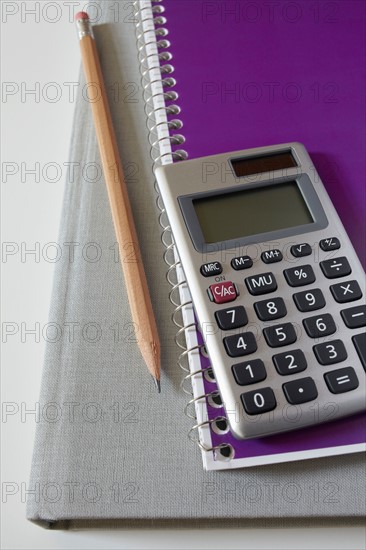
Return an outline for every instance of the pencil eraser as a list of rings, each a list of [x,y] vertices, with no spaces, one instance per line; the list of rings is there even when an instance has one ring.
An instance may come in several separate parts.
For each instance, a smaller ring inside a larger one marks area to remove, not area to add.
[[[85,19],[89,19],[89,15],[85,12],[81,11],[82,12],[78,12],[75,16],[75,20]]]

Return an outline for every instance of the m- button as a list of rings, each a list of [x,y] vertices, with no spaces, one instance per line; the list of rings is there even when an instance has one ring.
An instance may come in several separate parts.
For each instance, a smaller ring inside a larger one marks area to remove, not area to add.
[[[214,284],[209,287],[208,292],[210,300],[218,304],[228,302],[235,300],[239,293],[236,286],[233,282],[229,281],[225,281],[220,283]]]
[[[201,265],[200,270],[201,274],[205,277],[209,277],[221,274],[223,269],[221,264],[218,262],[210,262],[212,263],[208,263]]]

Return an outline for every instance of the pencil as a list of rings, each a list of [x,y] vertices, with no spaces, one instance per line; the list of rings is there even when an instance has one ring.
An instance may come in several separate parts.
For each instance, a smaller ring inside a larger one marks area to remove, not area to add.
[[[131,207],[117,145],[116,137],[112,122],[107,96],[96,46],[88,14],[84,12],[78,12],[75,17],[79,35],[82,59],[87,85],[92,85],[98,92],[96,101],[91,101],[94,122],[110,204],[115,231],[119,247],[121,260],[132,318],[138,329],[137,337],[140,351],[157,387],[160,393],[160,346],[159,337],[150,297]],[[132,251],[134,260],[130,261]]]

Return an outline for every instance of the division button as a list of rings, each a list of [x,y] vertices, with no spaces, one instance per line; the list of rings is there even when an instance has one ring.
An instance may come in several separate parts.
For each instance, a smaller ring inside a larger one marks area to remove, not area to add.
[[[313,346],[313,350],[319,363],[322,365],[328,365],[337,363],[346,360],[348,356],[345,346],[341,340],[335,340],[317,345]]]
[[[295,287],[307,285],[313,283],[315,280],[315,275],[311,265],[304,265],[298,267],[287,269],[283,272],[287,281],[290,286]]]
[[[330,238],[328,238],[321,240],[319,244],[321,249],[324,251],[330,251],[335,250],[340,248],[340,242],[338,238],[334,237]]]
[[[231,260],[231,266],[236,270],[241,270],[249,268],[253,266],[253,262],[251,258],[248,256],[240,256]]]
[[[210,262],[212,263],[208,263],[201,265],[200,270],[201,274],[205,277],[209,277],[221,274],[223,269],[221,263],[217,262]]]
[[[353,329],[362,327],[366,326],[366,305],[361,305],[341,311],[341,315],[345,324],[349,328]]]
[[[215,317],[217,322],[220,329],[225,330],[229,330],[245,326],[248,322],[248,318],[244,306],[237,306],[226,309],[223,309],[215,312]]]
[[[283,390],[286,398],[289,403],[294,405],[303,403],[311,401],[317,398],[318,392],[314,380],[309,377],[299,379],[283,384]]]
[[[245,279],[245,282],[249,291],[253,295],[259,295],[264,294],[275,291],[277,288],[277,283],[275,278],[272,273],[268,272],[269,273],[265,273],[258,275],[249,277]]]
[[[254,307],[257,315],[259,319],[263,321],[267,321],[284,317],[287,313],[287,311],[284,300],[279,297],[275,298],[269,299],[254,303]]]
[[[302,244],[293,245],[290,250],[292,255],[295,257],[302,257],[307,256],[312,254],[312,250],[311,246],[307,243],[300,243]]]
[[[267,264],[274,263],[281,261],[283,258],[283,256],[280,250],[276,249],[274,250],[266,251],[261,254],[261,258],[263,262]]]
[[[337,278],[349,275],[351,272],[351,268],[348,261],[346,257],[339,257],[331,260],[327,260],[320,262],[320,266],[324,274],[328,278]]]
[[[265,367],[263,361],[259,359],[253,359],[252,361],[248,361],[236,364],[232,366],[232,371],[237,384],[242,385],[248,385],[256,383],[264,380],[267,376]]]
[[[276,369],[279,374],[284,376],[294,374],[302,371],[307,368],[307,364],[305,356],[302,350],[298,349],[274,355],[272,359]]]
[[[363,333],[352,337],[353,342],[360,359],[364,369],[365,369],[366,372],[366,333]]]
[[[314,289],[305,291],[294,294],[293,297],[295,303],[299,311],[306,312],[315,310],[323,308],[326,304],[324,296],[320,289]]]
[[[351,367],[346,367],[325,374],[324,378],[329,389],[333,394],[337,394],[347,392],[355,389],[359,386],[359,382],[355,370]]]
[[[332,334],[336,332],[336,326],[334,320],[330,314],[324,314],[318,316],[310,317],[303,320],[303,324],[307,333],[309,337],[314,338],[318,338]]]
[[[295,330],[291,323],[283,323],[285,324],[266,327],[263,331],[264,335],[268,345],[271,347],[280,347],[291,344],[295,342],[297,338]]]
[[[224,281],[210,286],[208,292],[211,301],[218,303],[224,303],[232,301],[236,299],[239,294],[237,290],[236,286],[233,282],[229,281]]]
[[[353,281],[348,281],[330,286],[330,289],[335,300],[339,303],[344,303],[354,301],[362,297],[362,292],[360,286],[356,280],[351,280]]]
[[[245,410],[248,415],[252,415],[261,414],[273,410],[277,405],[275,397],[273,390],[269,387],[265,387],[258,390],[248,392],[241,394],[241,399],[243,406]]]
[[[248,355],[255,352],[257,349],[257,345],[254,334],[251,332],[247,332],[225,337],[223,340],[225,348],[227,352],[230,357],[238,357]]]

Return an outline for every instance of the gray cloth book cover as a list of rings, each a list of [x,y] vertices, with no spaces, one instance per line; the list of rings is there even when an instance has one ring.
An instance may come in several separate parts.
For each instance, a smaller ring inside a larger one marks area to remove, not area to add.
[[[28,499],[27,518],[44,526],[59,528],[106,525],[117,526],[187,525],[238,526],[247,524],[280,525],[317,518],[323,524],[328,518],[361,518],[365,512],[365,458],[361,453],[230,471],[204,472],[199,448],[188,440],[187,435],[192,423],[183,413],[187,398],[180,388],[182,374],[177,365],[179,351],[174,342],[175,328],[171,321],[172,307],[168,299],[169,285],[166,281],[154,183],[136,48],[135,27],[132,17],[121,15],[115,23],[115,2],[98,2],[101,17],[95,33],[145,266],[162,345],[162,394],[158,394],[140,354],[137,344],[138,328],[132,323],[112,221],[85,84],[82,76],[75,118],[70,162],[82,169],[70,172],[67,180],[59,243],[67,243],[70,254],[57,264],[49,321],[66,328],[63,339],[47,345],[40,400],[49,412],[38,425],[31,474],[31,485],[41,489]]]

